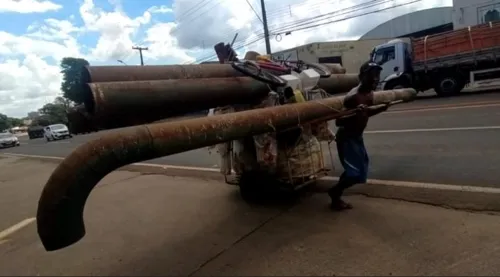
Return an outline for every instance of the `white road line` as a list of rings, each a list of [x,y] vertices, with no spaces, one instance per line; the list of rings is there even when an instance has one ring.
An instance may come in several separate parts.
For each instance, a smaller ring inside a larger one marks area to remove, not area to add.
[[[165,165],[161,164],[145,163],[134,163],[131,165],[136,165],[148,167],[153,167],[165,169],[184,170],[202,171],[209,172],[218,172],[221,170],[217,168],[194,167],[187,166]],[[65,159],[61,157],[47,156],[35,155],[31,155],[12,153],[0,153],[4,155],[17,157],[36,158],[51,159],[58,160],[62,160]]]
[[[382,185],[400,187],[421,188],[425,189],[446,190],[450,191],[473,192],[492,193],[496,194],[500,194],[500,188],[492,187],[471,186],[457,185],[444,184],[430,183],[426,183],[403,181],[387,180],[369,179],[367,183],[368,184]],[[190,167],[183,166],[165,165],[146,163],[135,163],[138,165],[168,169],[178,169],[198,171],[213,172],[219,172],[220,169],[216,168]],[[57,157],[37,156],[33,155],[13,154],[8,153],[4,153],[4,155],[37,158],[49,158],[54,159],[61,160],[64,158]],[[324,180],[338,181],[338,177],[327,176],[320,179]]]
[[[489,130],[500,129],[500,126],[476,126],[472,127],[464,127],[442,128],[433,128],[413,129],[409,129],[387,130],[383,130],[365,131],[366,134],[393,133],[402,133],[423,132],[434,132],[455,131],[459,131],[480,130]]]
[[[449,105],[437,106],[421,107],[417,107],[413,108],[409,107],[405,109],[401,108],[402,109],[390,110],[387,111],[383,113],[385,114],[392,113],[407,113],[416,112],[435,111],[452,110],[461,109],[472,108],[493,107],[500,106],[500,103],[493,103],[491,104],[487,104],[465,105],[461,105],[453,106]]]
[[[37,219],[33,217],[34,218],[28,218],[0,232],[0,241],[4,240],[5,239],[9,236],[22,229],[32,223]]]
[[[500,188],[492,187],[469,186],[459,185],[440,184],[432,183],[411,182],[405,181],[384,180],[372,179],[367,180],[367,184],[379,185],[394,186],[398,187],[421,188],[427,189],[446,190],[450,191],[473,192],[489,193],[496,194],[500,194]],[[326,176],[321,179],[324,180],[338,181],[338,177]]]

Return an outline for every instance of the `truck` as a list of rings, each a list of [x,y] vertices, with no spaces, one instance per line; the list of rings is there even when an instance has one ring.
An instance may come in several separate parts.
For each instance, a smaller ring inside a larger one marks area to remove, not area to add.
[[[438,96],[449,96],[457,94],[467,85],[475,86],[477,81],[491,80],[500,77],[500,22],[491,22],[475,26],[407,40],[395,39],[374,47],[370,55],[372,61],[382,66],[382,70],[378,89],[385,90],[404,88],[415,88],[419,93],[433,88]]]

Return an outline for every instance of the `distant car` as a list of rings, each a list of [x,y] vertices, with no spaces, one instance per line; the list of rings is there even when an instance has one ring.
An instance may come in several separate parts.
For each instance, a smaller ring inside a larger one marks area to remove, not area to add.
[[[20,144],[20,143],[17,137],[13,134],[9,132],[5,132],[7,133],[0,133],[0,148],[10,147],[19,146]]]
[[[44,129],[44,137],[45,137],[47,141],[57,140],[67,138],[71,138],[72,136],[67,126],[63,124],[55,124],[47,126]]]

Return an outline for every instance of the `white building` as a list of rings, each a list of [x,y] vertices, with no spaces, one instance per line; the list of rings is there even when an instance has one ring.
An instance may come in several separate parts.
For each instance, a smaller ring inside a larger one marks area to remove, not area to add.
[[[491,21],[500,21],[500,0],[453,0],[453,23],[454,29],[459,29],[484,23]]]
[[[409,37],[418,37],[453,30],[453,7],[439,7],[429,9],[421,10],[399,16],[381,24],[369,31],[364,35],[360,37],[360,40],[375,39]]]

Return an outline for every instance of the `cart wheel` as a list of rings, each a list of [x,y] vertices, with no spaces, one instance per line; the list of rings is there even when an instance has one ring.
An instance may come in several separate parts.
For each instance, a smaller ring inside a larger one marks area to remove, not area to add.
[[[329,78],[332,74],[330,70],[326,67],[320,64],[316,63],[303,63],[302,67],[306,69],[314,69],[320,76],[320,78]],[[302,70],[304,70],[303,68]]]
[[[247,202],[252,203],[263,203],[268,201],[272,197],[273,191],[272,192],[273,187],[269,175],[264,172],[256,171],[250,172],[243,172],[240,177],[239,182],[240,194],[243,199]]]
[[[257,63],[251,61],[247,61],[243,62],[236,61],[232,63],[232,67],[236,70],[244,74],[245,75],[270,85],[277,86],[283,86],[287,84],[286,80],[283,79],[260,68]]]

